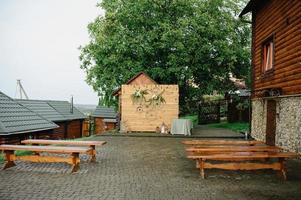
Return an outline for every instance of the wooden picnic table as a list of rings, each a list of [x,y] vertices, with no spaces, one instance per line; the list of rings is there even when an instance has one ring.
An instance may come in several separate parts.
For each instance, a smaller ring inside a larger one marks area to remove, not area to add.
[[[86,153],[89,154],[91,156],[90,161],[91,162],[96,162],[96,146],[101,146],[107,143],[106,141],[83,141],[65,140],[54,140],[36,139],[27,139],[29,140],[24,140],[20,142],[23,144],[42,145],[65,145],[84,146],[89,146],[91,149]]]
[[[80,153],[86,153],[92,150],[91,149],[90,147],[74,147],[52,146],[37,146],[17,145],[0,145],[0,150],[4,151],[6,162],[2,170],[12,167],[16,165],[14,161],[18,160],[36,162],[64,162],[69,164],[72,165],[71,173],[75,172],[79,170],[79,165],[80,161],[79,156]],[[38,153],[40,152],[54,153],[61,154],[68,154],[71,156],[67,158],[65,157],[45,156],[43,156]],[[32,151],[36,153],[35,155],[20,156],[16,156],[15,153],[16,150],[28,151]]]

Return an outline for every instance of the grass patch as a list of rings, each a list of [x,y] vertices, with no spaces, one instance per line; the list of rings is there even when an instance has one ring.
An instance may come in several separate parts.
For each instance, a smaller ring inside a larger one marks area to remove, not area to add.
[[[242,132],[249,131],[249,123],[238,123],[240,122],[233,123],[223,122],[221,123],[209,124],[208,127],[217,128],[223,128],[231,130],[237,132]]]
[[[196,115],[187,115],[179,118],[182,119],[190,119],[195,127],[198,123],[198,116]]]

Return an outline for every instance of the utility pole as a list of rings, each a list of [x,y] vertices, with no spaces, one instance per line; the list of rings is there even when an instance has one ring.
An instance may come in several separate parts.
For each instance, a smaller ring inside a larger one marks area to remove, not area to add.
[[[17,79],[17,83],[15,95],[15,98],[22,99],[23,99],[23,95],[24,97],[24,99],[29,99],[23,87],[20,79]]]
[[[73,95],[71,95],[71,99],[70,102],[71,102],[70,106],[71,104],[70,109],[70,113],[73,113],[74,108],[72,107],[74,107],[73,102]]]

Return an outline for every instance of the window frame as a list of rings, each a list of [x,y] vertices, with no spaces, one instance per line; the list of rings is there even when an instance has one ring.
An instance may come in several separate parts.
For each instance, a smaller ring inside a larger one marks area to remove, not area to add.
[[[273,34],[270,36],[262,42],[261,49],[261,71],[264,77],[268,75],[272,75],[274,70],[275,64],[275,35]],[[266,55],[266,49],[270,49],[272,53],[272,54],[269,60],[272,62],[271,65],[271,67],[268,67],[266,66],[268,61],[266,61],[268,55]],[[269,45],[272,44],[272,47],[267,48],[267,45]]]

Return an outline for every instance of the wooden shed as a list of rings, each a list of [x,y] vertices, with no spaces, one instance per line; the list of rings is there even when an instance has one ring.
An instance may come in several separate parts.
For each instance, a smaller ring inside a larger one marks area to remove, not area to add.
[[[47,136],[50,139],[62,139],[66,138],[67,119],[52,107],[45,101],[41,100],[32,100],[16,99],[16,101],[29,109],[34,112],[51,121],[57,124],[58,128],[53,129],[52,133]]]
[[[67,101],[57,101],[51,100],[53,101],[46,101],[50,106],[54,108],[57,112],[63,116],[64,116],[65,120],[64,125],[65,123],[65,138],[71,139],[74,138],[78,138],[82,137],[83,122],[87,117],[82,113],[74,106]]]
[[[94,129],[95,134],[100,134],[106,131],[109,131],[115,129],[116,127],[117,120],[116,119],[117,114],[114,109],[115,108],[102,106],[97,106],[95,110],[92,115],[92,116],[94,119]]]
[[[128,81],[125,85],[122,85],[121,89],[117,90],[114,94],[119,97],[119,108],[121,123],[120,127],[121,131],[130,132],[154,132],[160,127],[164,124],[170,129],[171,127],[172,120],[178,118],[179,108],[179,92],[178,85],[159,85],[147,75],[145,73],[141,72]]]
[[[242,17],[248,13],[252,12],[252,115],[251,136],[259,140],[262,140],[271,145],[278,145],[293,151],[301,152],[301,133],[300,129],[301,125],[301,1],[297,0],[251,0],[244,9],[240,15]]]
[[[127,85],[156,85],[157,83],[145,73],[143,72],[141,72],[137,74],[124,84]],[[119,88],[113,92],[113,96],[116,96],[118,99],[118,111],[120,115],[120,119],[121,117],[121,113],[122,99],[121,101],[122,94],[121,87]]]
[[[57,101],[35,100],[21,100],[17,99],[18,102],[32,111],[51,121],[55,123],[60,127],[53,129],[52,133],[47,136],[48,138],[53,139],[67,139],[78,138],[82,136],[81,131],[82,133],[82,126],[83,120],[87,117],[84,115],[74,107],[70,103],[66,101]]]
[[[51,134],[54,129],[58,127],[56,124],[45,118],[37,114],[26,107],[20,104],[6,95],[0,91],[0,144],[19,144],[23,139],[34,138],[43,138],[48,135]]]

